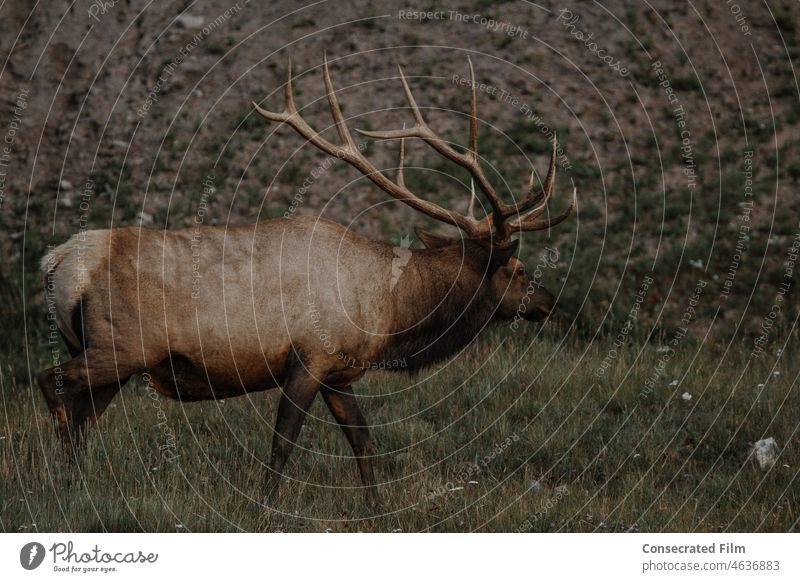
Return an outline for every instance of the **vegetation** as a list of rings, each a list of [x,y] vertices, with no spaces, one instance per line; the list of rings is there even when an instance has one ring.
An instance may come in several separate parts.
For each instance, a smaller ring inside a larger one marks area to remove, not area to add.
[[[795,440],[800,407],[797,392],[798,363],[770,352],[751,359],[752,346],[742,342],[725,345],[687,343],[669,360],[651,392],[643,388],[663,357],[656,344],[634,339],[617,349],[609,338],[589,344],[561,334],[548,325],[543,328],[497,329],[450,363],[413,378],[401,373],[374,372],[356,387],[379,450],[378,474],[387,514],[374,516],[366,508],[349,447],[321,401],[314,403],[275,507],[265,508],[258,503],[277,403],[276,391],[217,402],[183,404],[154,397],[140,381],[129,384],[98,423],[81,466],[65,464],[38,388],[31,386],[24,357],[2,363],[3,418],[0,445],[0,529],[7,531],[360,531],[785,531],[798,528],[797,454],[787,445],[770,471],[763,471],[747,460],[750,444],[771,435],[782,447]],[[32,370],[45,366],[46,346],[31,342]],[[797,351],[796,337],[783,348],[789,354]],[[611,349],[618,355],[607,364]]]

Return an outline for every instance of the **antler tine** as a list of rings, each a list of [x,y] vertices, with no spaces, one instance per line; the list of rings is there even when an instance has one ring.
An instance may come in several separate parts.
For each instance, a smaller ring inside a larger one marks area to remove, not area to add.
[[[329,104],[332,116],[334,120],[341,144],[354,150],[355,146],[347,126],[335,93],[329,72],[327,57],[327,51],[323,49],[323,76]]]
[[[475,219],[474,209],[475,211],[476,194],[474,186],[474,180],[471,180],[471,194],[470,201],[468,209],[468,217]]]
[[[287,66],[287,79],[284,92],[285,98],[285,111],[291,114],[296,112],[293,96],[292,73],[292,60],[289,56]]]
[[[404,140],[406,138],[401,138],[400,141],[399,162],[396,174],[396,180],[397,184],[401,187],[405,187],[404,178],[404,159],[405,155]],[[403,125],[403,129],[405,129],[405,122]]]
[[[524,199],[517,206],[518,213],[523,212],[528,208],[538,205],[544,199],[544,192],[541,190],[535,192],[535,173],[532,169],[529,181],[528,189],[528,193]]]
[[[477,106],[476,83],[475,83],[473,66],[471,60],[468,55],[468,61],[470,73],[471,94],[470,105],[470,149],[473,159],[477,161],[478,157],[477,139],[478,135],[477,122]]]
[[[559,214],[555,216],[544,219],[537,220],[536,218],[544,212],[546,208],[546,204],[536,208],[528,213],[510,221],[507,224],[510,233],[528,231],[544,230],[556,225],[563,221],[570,216],[577,203],[577,189],[573,184],[573,196],[569,207]]]
[[[398,63],[398,68],[400,75],[401,82],[403,86],[405,95],[415,119],[416,125],[420,127],[427,127],[427,125],[422,117],[421,112],[415,100],[408,84],[401,65]]]
[[[254,102],[251,103],[258,113],[270,121],[279,122],[287,121],[297,111],[294,103],[292,81],[292,62],[290,57],[287,64],[287,79],[284,88],[284,94],[285,100],[283,112],[278,113],[269,111],[264,109]]]
[[[532,170],[526,195],[518,204],[512,205],[513,211],[508,216],[521,213],[540,204],[544,201],[546,203],[552,195],[555,180],[556,170],[557,148],[557,139],[554,133],[552,151],[548,171],[543,189],[535,191],[535,180],[534,173]],[[539,216],[544,210],[544,206],[540,206]]]
[[[435,139],[439,139],[429,128],[423,118],[405,77],[402,67],[398,63],[398,69],[406,98],[415,120],[415,125],[407,130],[404,123],[402,130],[369,131],[356,128],[356,130],[359,134],[376,139],[399,139],[407,137],[415,137],[426,140]],[[452,153],[457,153],[454,149]]]

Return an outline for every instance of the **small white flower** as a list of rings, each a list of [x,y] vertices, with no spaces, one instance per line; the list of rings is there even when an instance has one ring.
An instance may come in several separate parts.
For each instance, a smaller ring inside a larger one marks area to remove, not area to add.
[[[692,395],[690,393],[686,392],[685,391],[682,395],[682,399],[685,401],[689,401],[692,399]]]
[[[672,380],[669,385],[672,386],[677,386],[679,382],[678,380]]]

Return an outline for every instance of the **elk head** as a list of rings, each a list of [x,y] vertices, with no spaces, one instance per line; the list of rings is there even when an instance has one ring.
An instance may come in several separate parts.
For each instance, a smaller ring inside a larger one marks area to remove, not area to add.
[[[471,93],[469,146],[462,152],[452,147],[428,126],[412,94],[402,69],[398,64],[400,80],[414,119],[413,127],[384,131],[355,130],[361,135],[382,140],[399,140],[399,158],[395,181],[390,180],[366,158],[354,142],[339,105],[329,74],[327,56],[323,55],[323,75],[328,101],[339,139],[338,144],[326,140],[303,120],[293,100],[291,59],[288,64],[284,111],[270,112],[253,103],[257,112],[270,121],[286,123],[315,146],[329,155],[338,157],[357,169],[392,197],[436,220],[459,228],[464,236],[458,238],[445,236],[418,229],[416,234],[428,249],[460,248],[463,262],[468,262],[480,272],[489,300],[494,303],[494,319],[511,319],[517,316],[534,321],[546,318],[555,307],[555,297],[526,272],[525,265],[515,257],[519,240],[511,237],[523,232],[548,229],[566,219],[571,213],[576,203],[576,188],[570,206],[558,215],[545,216],[554,187],[556,168],[557,141],[554,134],[548,172],[542,188],[537,190],[533,171],[524,197],[510,204],[503,201],[487,178],[481,166],[478,152],[477,101],[473,67],[469,59]],[[467,214],[462,214],[420,198],[407,187],[404,180],[405,138],[419,138],[440,154],[468,171],[472,177],[471,198]],[[481,219],[475,216],[476,197],[475,186],[476,182],[488,205],[488,211]]]

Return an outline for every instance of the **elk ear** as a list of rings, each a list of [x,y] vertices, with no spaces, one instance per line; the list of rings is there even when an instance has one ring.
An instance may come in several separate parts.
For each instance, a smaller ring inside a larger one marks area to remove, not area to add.
[[[454,244],[456,240],[450,237],[436,234],[418,227],[415,227],[415,233],[424,246],[429,249],[438,248]]]

